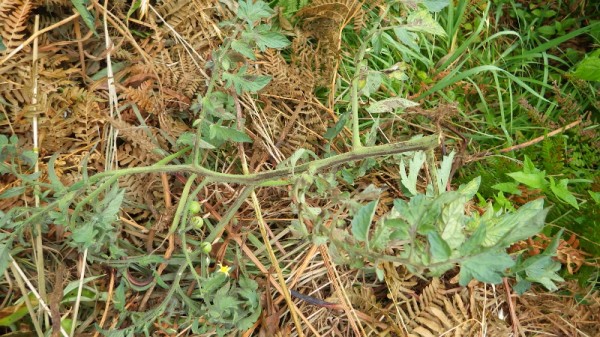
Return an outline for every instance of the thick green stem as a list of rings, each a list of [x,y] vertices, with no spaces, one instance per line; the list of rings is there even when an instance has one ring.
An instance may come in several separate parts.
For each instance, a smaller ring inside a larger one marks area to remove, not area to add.
[[[286,184],[279,179],[286,178],[290,178],[294,175],[305,172],[311,167],[316,171],[322,171],[351,162],[367,159],[398,154],[407,152],[431,149],[439,145],[440,141],[438,134],[396,143],[366,147],[362,147],[349,152],[318,160],[296,166],[277,169],[269,171],[245,175],[241,174],[231,174],[218,172],[199,166],[191,164],[177,165],[155,165],[144,167],[129,168],[125,169],[99,173],[89,178],[91,183],[108,177],[112,180],[121,176],[136,174],[156,173],[161,172],[167,173],[184,172],[193,173],[199,176],[204,176],[207,182],[235,183],[239,184],[260,186],[265,185],[271,185],[272,181],[277,181],[277,185],[281,185]],[[292,183],[291,179],[288,184]]]

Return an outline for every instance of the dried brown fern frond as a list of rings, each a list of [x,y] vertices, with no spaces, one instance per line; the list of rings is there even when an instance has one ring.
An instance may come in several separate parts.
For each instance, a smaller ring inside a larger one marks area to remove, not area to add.
[[[393,269],[386,268],[386,281],[390,287],[388,295],[393,299],[395,308],[391,313],[398,312],[400,316],[393,320],[400,323],[399,329],[405,332],[407,336],[414,337],[447,336],[466,337],[477,336],[486,331],[494,331],[499,336],[508,336],[511,330],[509,324],[503,320],[503,316],[498,314],[505,305],[503,298],[504,294],[498,296],[484,285],[479,285],[472,288],[459,288],[448,291],[439,278],[434,278],[418,293],[415,286],[408,283],[404,286],[396,286],[398,274],[394,274]]]
[[[127,140],[132,144],[135,144],[140,150],[144,152],[143,156],[140,158],[146,158],[146,160],[156,161],[160,159],[160,155],[155,150],[159,147],[158,142],[155,138],[154,141],[147,133],[151,130],[145,130],[141,127],[136,127],[123,121],[107,117],[108,122],[119,131],[119,135]],[[129,165],[127,164],[131,163],[127,161],[128,157],[120,160],[121,164]],[[147,163],[134,162],[136,166],[142,165]]]
[[[2,36],[3,44],[7,47],[6,53],[18,47],[24,40],[31,12],[33,10],[34,6],[32,2],[28,0],[22,1],[4,1],[0,9],[0,21],[2,24],[0,27],[0,36]]]
[[[531,331],[544,331],[544,333],[559,336],[600,336],[600,292],[596,289],[582,289],[574,279],[561,284],[563,288],[560,293],[549,293],[544,290],[537,291],[533,290],[516,298],[516,309],[518,318],[523,329]]]

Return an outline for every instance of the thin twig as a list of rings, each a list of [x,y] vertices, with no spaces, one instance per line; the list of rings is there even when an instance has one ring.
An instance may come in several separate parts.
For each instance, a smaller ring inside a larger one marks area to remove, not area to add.
[[[39,288],[41,297],[47,299],[46,286],[42,232],[42,227],[40,222],[36,222],[35,226],[34,241],[34,253],[37,272],[38,288]],[[32,78],[33,79],[31,105],[35,107],[38,103],[38,59],[39,55],[38,50],[38,38],[36,37],[33,44]],[[40,149],[38,130],[38,114],[36,113],[32,117],[33,141],[33,150],[39,157]],[[41,192],[39,183],[34,186],[34,204],[37,210],[40,206],[40,197]],[[39,31],[39,15],[35,15],[34,32]],[[39,173],[39,160],[36,160],[34,168],[35,173]],[[44,321],[48,326],[49,322],[49,318],[48,315],[44,315]],[[41,309],[39,313],[44,313]]]
[[[50,314],[51,310],[35,288],[24,273],[14,258],[9,254],[9,258],[11,261],[11,268],[16,271],[15,276],[18,276],[17,282],[24,281],[28,288],[34,295],[40,304],[47,314]],[[61,332],[64,337],[68,337],[69,336],[62,326],[61,328]],[[32,314],[32,320],[35,324],[34,316]],[[24,300],[29,301],[27,297]],[[23,296],[27,296],[26,294]],[[43,332],[41,335],[43,336]]]
[[[93,337],[97,337],[100,333],[100,329],[102,329],[107,318],[113,295],[114,286],[115,280],[115,272],[113,269],[111,272],[110,278],[107,298],[105,304],[104,312],[103,313],[100,321],[98,324],[99,329],[95,332]]]
[[[521,328],[520,323],[516,314],[510,288],[506,276],[503,280],[504,285],[507,297],[507,301],[511,318],[512,324],[513,332],[515,336],[519,336]]]
[[[529,141],[506,148],[502,149],[497,152],[501,153],[505,153],[522,149],[530,146],[540,142],[548,138],[570,129],[580,124],[583,120],[579,119],[565,126],[548,133],[548,134],[538,137]],[[474,161],[492,154],[494,152],[488,151],[482,151],[472,156],[467,162]]]
[[[299,337],[305,337],[298,316],[298,310],[291,298],[290,292],[284,279],[283,274],[276,256],[270,243],[269,237],[266,228],[267,226],[264,220],[258,199],[255,191],[252,189],[251,196],[252,203],[259,226],[260,231],[270,260],[277,273],[278,279],[288,306]],[[236,108],[238,127],[239,131],[243,132],[243,119],[241,107],[237,93],[233,92],[234,103]],[[238,143],[238,151],[241,159],[243,171],[244,174],[249,174],[249,170],[243,146],[243,143]]]
[[[73,314],[70,336],[74,336],[75,331],[77,324],[78,313],[81,301],[82,292],[84,280],[86,264],[87,260],[88,249],[85,248],[82,259],[79,283],[76,300],[74,307]]]

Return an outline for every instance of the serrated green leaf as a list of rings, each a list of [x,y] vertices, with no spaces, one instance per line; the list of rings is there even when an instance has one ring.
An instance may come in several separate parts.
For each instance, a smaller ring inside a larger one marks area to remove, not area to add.
[[[89,223],[90,224],[85,224],[79,227],[74,230],[71,236],[72,241],[76,244],[81,246],[87,248],[94,244],[96,236],[99,231],[95,230],[93,224]]]
[[[458,192],[464,196],[468,199],[469,199],[473,198],[479,189],[481,182],[481,178],[482,177],[478,176],[466,184],[459,186],[458,191]]]
[[[440,169],[438,171],[437,177],[438,191],[445,191],[449,180],[453,162],[454,157],[456,153],[453,151],[448,155],[444,157],[440,165]]]
[[[241,68],[237,74],[233,74],[226,72],[223,73],[223,78],[226,82],[226,85],[229,89],[233,86],[238,94],[242,94],[244,92],[248,92],[255,93],[264,88],[271,80],[271,76],[265,76],[251,75],[245,74],[246,70],[245,68]]]
[[[363,242],[367,242],[368,234],[378,202],[378,200],[376,200],[368,203],[368,204],[361,207],[354,216],[351,222],[352,229],[352,233],[357,240]]]
[[[270,8],[268,4],[262,1],[245,0],[247,1],[240,1],[238,4],[238,8],[237,17],[241,19],[246,21],[250,26],[254,26],[257,22],[264,18],[268,18],[274,14],[274,11]]]
[[[253,50],[248,44],[247,42],[238,40],[234,40],[231,44],[232,49],[237,52],[251,60],[256,60],[256,56]]]
[[[378,101],[370,105],[367,109],[370,113],[383,113],[392,112],[399,108],[405,108],[414,107],[420,104],[400,97],[393,97]]]
[[[383,225],[378,225],[375,229],[369,241],[369,245],[371,249],[376,250],[382,250],[386,248],[390,240],[390,236],[392,233],[392,229],[387,226]]]
[[[31,168],[34,166],[38,159],[38,155],[35,151],[27,150],[29,151],[24,151],[20,154],[20,158],[25,161],[27,165]]]
[[[115,308],[118,312],[123,312],[126,303],[125,292],[124,282],[122,280],[119,285],[115,290],[113,298],[113,304]]]
[[[242,33],[242,37],[246,40],[250,41],[254,41],[260,50],[264,52],[268,48],[278,49],[282,49],[288,47],[291,43],[286,36],[280,33],[271,30],[271,27],[268,25],[260,25],[251,30]]]
[[[522,191],[518,188],[519,184],[512,182],[504,182],[506,183],[501,183],[490,186],[494,189],[498,190],[502,192],[509,193],[515,195],[521,195]]]
[[[436,13],[439,12],[449,5],[450,1],[451,0],[424,0],[423,3],[427,8],[430,12]]]
[[[449,246],[453,249],[460,247],[464,243],[465,239],[464,228],[465,230],[465,220],[466,218],[464,214],[465,206],[467,199],[459,193],[451,193],[456,195],[456,199],[445,204],[442,208],[441,219],[442,219],[443,227],[441,236]],[[446,192],[445,195],[451,195],[450,192]]]
[[[125,189],[118,189],[118,187],[114,187],[111,191],[107,197],[108,203],[106,207],[102,212],[100,216],[100,222],[107,225],[112,225],[117,219],[117,215],[119,211],[124,197]]]
[[[417,43],[418,39],[418,34],[409,31],[404,27],[394,27],[393,29],[394,33],[400,42],[407,46],[416,52],[419,52],[420,50],[419,44]],[[406,67],[403,69],[398,69],[396,74],[393,75],[393,77],[401,80],[406,80],[409,78],[406,74]]]
[[[195,142],[197,138],[196,134],[191,132],[183,132],[179,137],[176,142],[177,145],[182,146],[191,146],[195,145]],[[205,149],[213,149],[216,147],[211,144],[201,139],[199,141],[199,147]]]
[[[376,93],[379,89],[381,85],[383,78],[381,73],[376,71],[369,71],[366,78],[366,83],[364,87],[362,88],[361,93],[366,96],[370,98],[371,94]]]
[[[550,176],[550,190],[554,193],[556,197],[572,206],[577,209],[579,209],[579,206],[577,200],[573,194],[569,190],[567,186],[570,179],[561,179],[558,184],[555,184],[555,180]]]
[[[408,223],[401,219],[386,219],[383,225],[393,230],[390,236],[390,240],[406,240],[410,239],[409,231],[410,227]]]
[[[430,251],[432,258],[432,262],[441,262],[445,261],[449,258],[451,253],[451,249],[447,242],[436,232],[430,232],[427,236],[430,247]]]
[[[532,283],[531,282],[524,279],[520,279],[513,287],[513,289],[517,294],[521,295],[531,288]]]
[[[237,320],[236,325],[237,328],[243,331],[248,329],[253,326],[256,321],[258,320],[261,313],[261,307],[259,306],[252,311],[250,315],[241,319]]]
[[[464,244],[460,246],[459,250],[462,256],[471,254],[477,251],[478,248],[480,248],[486,236],[486,232],[487,232],[485,224],[480,224],[472,235],[468,238]]]
[[[54,154],[53,154],[48,162],[47,166],[48,174],[48,179],[49,179],[53,189],[58,192],[62,192],[66,189],[56,174],[55,167],[54,169],[54,164],[59,155],[58,151]]]
[[[460,263],[459,285],[465,286],[474,278],[482,282],[494,284],[500,284],[506,270],[514,265],[514,262],[506,252],[502,251],[487,251],[487,252],[464,259]]]
[[[488,226],[485,240],[483,245],[489,247],[496,245],[507,246],[521,240],[526,239],[538,233],[543,229],[546,215],[549,209],[543,209],[544,199],[537,199],[526,204],[520,207],[516,212],[505,214],[494,222],[490,221],[485,224]]]
[[[401,184],[413,195],[417,195],[418,193],[417,188],[416,190],[417,184],[418,174],[426,159],[426,154],[422,151],[417,151],[411,159],[409,163],[409,170],[407,176],[406,170],[404,164],[404,160],[401,160],[400,165]]]
[[[403,27],[408,30],[418,32],[422,32],[431,34],[435,35],[446,36],[446,32],[441,26],[432,16],[427,10],[420,10],[410,14],[407,20],[407,24]]]
[[[550,256],[540,254],[526,259],[521,269],[525,270],[526,278],[529,281],[540,283],[550,291],[554,291],[558,289],[554,281],[561,282],[565,280],[557,274],[561,267],[560,262],[556,261]]]
[[[347,122],[349,118],[349,113],[344,113],[340,118],[333,127],[328,128],[326,132],[323,137],[328,140],[332,140],[334,138],[342,131]]]
[[[209,130],[209,134],[211,138],[215,138],[221,140],[228,141],[230,140],[236,142],[246,142],[251,143],[252,139],[246,134],[235,129],[218,125],[216,124],[211,124]]]

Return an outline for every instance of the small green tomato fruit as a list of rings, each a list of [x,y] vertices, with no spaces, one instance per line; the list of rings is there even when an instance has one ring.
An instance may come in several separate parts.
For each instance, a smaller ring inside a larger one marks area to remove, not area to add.
[[[192,201],[189,206],[189,211],[190,213],[195,214],[199,213],[201,209],[201,204],[197,201]]]
[[[200,245],[200,249],[201,249],[203,253],[208,254],[210,253],[212,249],[212,245],[208,242],[202,242]]]
[[[194,216],[193,218],[192,216],[191,222],[192,226],[197,229],[201,229],[203,227],[204,221],[202,217],[200,216]]]

